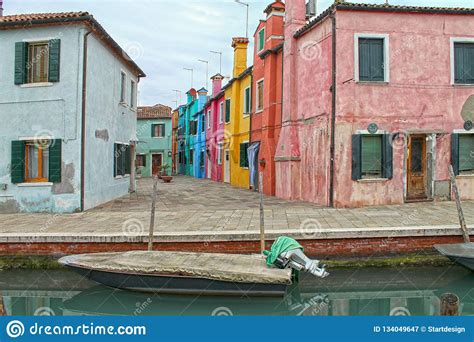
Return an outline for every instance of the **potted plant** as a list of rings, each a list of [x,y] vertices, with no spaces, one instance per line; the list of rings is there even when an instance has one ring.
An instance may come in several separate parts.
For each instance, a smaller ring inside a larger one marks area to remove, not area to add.
[[[169,183],[172,181],[173,177],[169,175],[168,170],[170,169],[170,165],[168,164],[163,164],[162,167],[161,178],[165,183]]]

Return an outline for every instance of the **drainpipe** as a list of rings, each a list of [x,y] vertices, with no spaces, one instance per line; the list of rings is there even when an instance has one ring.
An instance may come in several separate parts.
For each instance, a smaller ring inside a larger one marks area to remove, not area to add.
[[[250,122],[249,123],[249,148],[252,144],[252,120],[253,114],[252,107],[253,109],[253,104],[252,102],[250,108],[251,110],[251,112],[249,118]],[[251,101],[253,102],[253,83],[254,79],[253,70],[251,74],[250,92],[251,96],[250,94]],[[258,158],[257,159],[257,163],[256,168],[257,166],[257,171],[259,171],[259,167]],[[253,189],[255,192],[255,185],[256,185],[254,180],[254,189]],[[249,178],[251,177],[251,173],[249,173]]]
[[[83,46],[83,62],[82,95],[82,102],[81,135],[81,212],[84,212],[85,206],[85,153],[86,131],[86,106],[87,84],[87,64],[88,46],[88,42],[87,37],[93,32],[90,30],[84,35]]]
[[[336,55],[336,21],[335,12],[333,12],[331,16],[332,22],[332,84],[331,88],[332,92],[332,102],[331,125],[331,133],[330,156],[330,176],[329,199],[329,206],[332,207],[334,206],[334,181],[335,159],[335,135],[336,113],[336,95],[337,97],[336,88],[337,83],[336,74],[336,64],[337,60]]]

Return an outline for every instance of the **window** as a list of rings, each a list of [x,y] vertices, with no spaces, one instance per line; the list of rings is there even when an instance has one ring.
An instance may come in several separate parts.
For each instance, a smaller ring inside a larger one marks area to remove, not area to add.
[[[225,104],[225,121],[226,123],[230,123],[231,117],[230,112],[231,114],[231,99],[226,99]]]
[[[136,108],[136,82],[133,80],[131,80],[130,86],[131,84],[130,95],[130,105],[132,109]]]
[[[456,175],[463,174],[474,174],[474,134],[452,134],[452,162],[454,171]]]
[[[244,90],[244,115],[249,115],[251,112],[251,89],[252,88],[248,87]]]
[[[198,129],[198,122],[195,120],[193,120],[189,122],[190,128],[190,135],[197,135]]]
[[[126,99],[126,74],[123,72],[121,72],[120,97],[120,103],[125,103]]]
[[[131,161],[130,146],[126,144],[114,143],[114,177],[121,176],[130,175],[131,167]]]
[[[258,34],[258,51],[260,51],[264,49],[265,43],[265,28],[264,28],[260,30]]]
[[[224,102],[222,102],[220,103],[219,114],[219,123],[223,123],[224,119]]]
[[[208,110],[207,115],[207,128],[210,129],[211,127],[211,110]]]
[[[152,124],[151,127],[152,133],[152,137],[157,138],[161,138],[165,137],[165,124]]]
[[[240,167],[244,168],[248,168],[249,166],[248,155],[248,151],[249,143],[247,142],[240,144]]]
[[[205,132],[206,124],[206,118],[204,114],[202,114],[201,117],[201,132]]]
[[[223,152],[222,143],[219,143],[217,147],[217,163],[218,165],[222,165],[222,154]]]
[[[137,155],[136,158],[136,167],[146,167],[146,155]]]
[[[181,164],[185,164],[185,156],[183,151],[180,151],[179,154],[178,159],[179,157],[179,163]]]
[[[13,184],[28,182],[46,182],[61,183],[61,151],[61,139],[43,139],[40,141],[12,141],[11,168],[11,179]]]
[[[203,150],[201,150],[200,155],[200,168],[203,169],[204,169],[205,165],[205,151]]]
[[[194,164],[194,150],[192,149],[190,149],[189,154],[190,152],[190,156],[189,160],[190,158],[190,163],[191,165]]]
[[[393,172],[393,152],[389,134],[377,135],[374,134],[370,135],[357,134],[352,136],[352,178],[353,180],[381,178],[391,179]]]
[[[263,109],[264,90],[264,80],[261,80],[257,82],[257,96],[256,107],[256,111],[262,111]]]
[[[28,49],[28,83],[35,83],[48,82],[49,52],[49,47],[48,43],[35,43],[33,44],[29,44]]]
[[[369,82],[389,82],[389,69],[388,46],[388,35],[377,35],[369,36],[357,34],[355,35],[356,47],[355,55],[356,61],[355,65],[356,73],[356,81]]]
[[[474,84],[474,42],[454,42],[454,84]]]

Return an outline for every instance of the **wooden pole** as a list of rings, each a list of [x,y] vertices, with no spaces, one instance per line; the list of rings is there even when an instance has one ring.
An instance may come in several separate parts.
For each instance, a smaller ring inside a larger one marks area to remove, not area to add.
[[[148,247],[148,251],[153,251],[154,228],[155,216],[156,206],[157,190],[158,182],[158,178],[156,175],[154,178],[154,182],[152,198],[151,216],[150,220],[149,237]]]
[[[7,315],[6,310],[4,303],[3,296],[0,290],[0,316],[5,316]]]
[[[470,243],[470,237],[467,228],[462,208],[461,201],[458,188],[457,185],[455,176],[452,165],[449,166],[449,171],[451,182],[451,187],[454,193],[460,223],[463,234],[464,240],[466,243]]]
[[[265,230],[264,225],[265,227],[264,217],[264,213],[263,194],[263,172],[259,172],[259,182],[260,202],[260,248],[262,255],[265,249]]]
[[[458,296],[454,294],[448,293],[441,296],[441,308],[440,310],[441,316],[457,316],[459,315],[460,307],[460,300]]]

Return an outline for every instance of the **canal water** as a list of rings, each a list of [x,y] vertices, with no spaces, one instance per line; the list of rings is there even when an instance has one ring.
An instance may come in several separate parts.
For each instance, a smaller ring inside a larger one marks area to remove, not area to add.
[[[446,293],[454,293],[460,297],[462,315],[474,315],[474,275],[465,269],[455,266],[440,267],[333,269],[330,277],[322,280],[303,276],[297,289],[296,288],[285,298],[214,297],[200,296],[177,296],[136,293],[107,288],[84,279],[68,270],[29,271],[21,270],[0,272],[0,313],[11,316],[48,315],[64,316],[75,315],[214,315],[222,316],[231,315],[287,315],[350,316],[365,315],[377,316],[400,315],[439,315],[440,307],[440,297]]]

